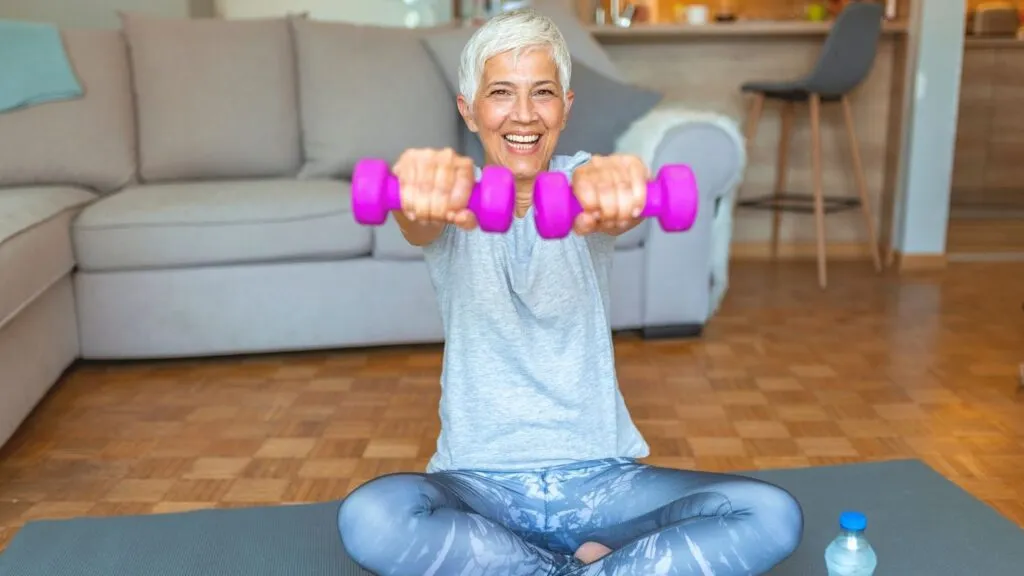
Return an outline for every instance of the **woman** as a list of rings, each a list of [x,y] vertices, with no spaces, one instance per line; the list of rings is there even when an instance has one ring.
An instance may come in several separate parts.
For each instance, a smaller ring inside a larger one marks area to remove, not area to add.
[[[466,205],[477,174],[472,162],[447,150],[409,150],[393,166],[401,184],[402,211],[395,216],[407,241],[424,249],[446,329],[440,416],[442,425],[436,451],[425,474],[390,474],[366,483],[345,499],[338,516],[342,541],[351,558],[368,570],[379,575],[440,576],[762,574],[793,552],[802,532],[802,510],[788,493],[769,484],[735,476],[656,468],[638,462],[650,452],[630,417],[617,383],[609,318],[609,276],[615,237],[635,226],[644,203],[648,170],[633,156],[552,156],[572,104],[569,55],[561,34],[549,19],[530,11],[514,11],[492,19],[469,40],[461,58],[459,109],[469,127],[481,137],[488,164],[507,166],[517,177],[517,217],[507,235],[481,233]],[[535,175],[549,169],[569,174],[583,210],[570,237],[560,240],[541,240],[532,219],[531,200]]]

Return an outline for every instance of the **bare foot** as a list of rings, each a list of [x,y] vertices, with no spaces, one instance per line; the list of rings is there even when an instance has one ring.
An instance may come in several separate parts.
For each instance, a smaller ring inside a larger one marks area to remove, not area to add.
[[[585,564],[590,564],[602,558],[613,551],[609,548],[596,542],[586,542],[579,547],[574,556]]]

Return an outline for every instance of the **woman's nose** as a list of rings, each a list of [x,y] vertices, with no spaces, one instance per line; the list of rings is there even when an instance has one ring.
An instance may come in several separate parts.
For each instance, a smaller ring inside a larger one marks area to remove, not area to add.
[[[528,97],[524,97],[522,98],[517,98],[516,103],[513,109],[513,119],[519,121],[530,121],[533,119],[535,111],[532,100]]]

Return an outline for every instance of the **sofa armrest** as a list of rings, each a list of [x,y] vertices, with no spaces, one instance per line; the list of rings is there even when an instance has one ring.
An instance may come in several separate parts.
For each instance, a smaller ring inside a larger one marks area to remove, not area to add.
[[[644,242],[646,263],[644,325],[649,332],[680,333],[696,333],[717,309],[724,295],[727,283],[732,208],[735,192],[742,181],[747,161],[743,135],[735,121],[723,115],[677,107],[658,108],[636,122],[618,141],[617,152],[638,155],[655,174],[662,165],[680,163],[689,165],[694,171],[700,193],[697,221],[691,230],[681,233],[665,233],[655,221],[649,222]]]

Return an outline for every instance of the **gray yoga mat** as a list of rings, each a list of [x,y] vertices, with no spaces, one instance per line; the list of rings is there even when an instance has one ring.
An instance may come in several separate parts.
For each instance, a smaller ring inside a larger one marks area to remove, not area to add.
[[[0,557],[0,576],[368,576],[345,557],[336,535],[335,516],[338,502],[322,504],[200,511],[173,514],[29,522]],[[868,535],[881,559],[875,576],[1018,576],[1024,572],[1024,531],[917,460],[904,460],[864,464],[750,472],[746,474],[788,488],[803,505],[806,518],[804,540],[795,554],[769,574],[773,576],[824,576],[823,551],[837,530],[838,514],[849,507],[866,512],[869,520]]]

